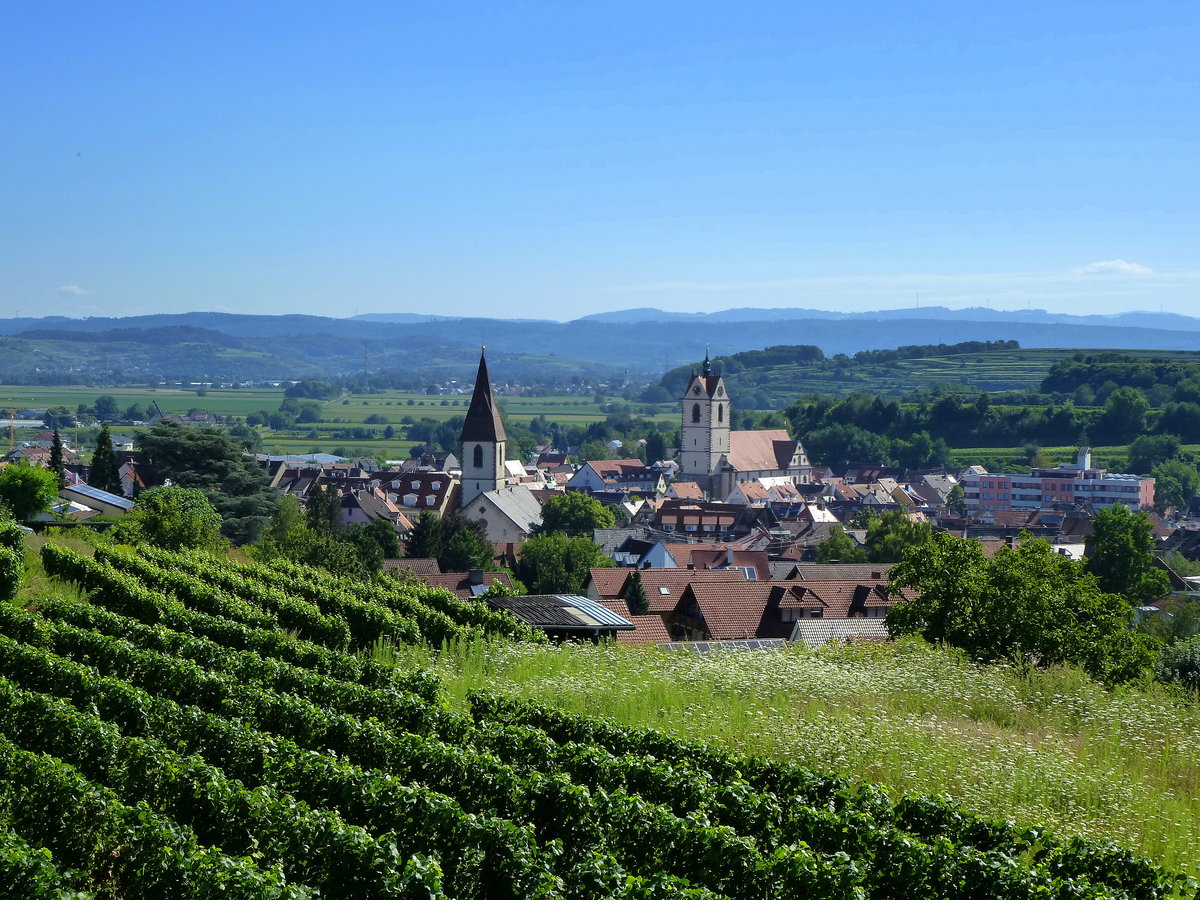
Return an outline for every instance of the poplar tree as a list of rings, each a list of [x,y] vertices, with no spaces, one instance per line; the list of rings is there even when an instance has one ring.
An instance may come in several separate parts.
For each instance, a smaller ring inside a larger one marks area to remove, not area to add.
[[[122,485],[110,434],[107,424],[101,426],[95,451],[92,458],[91,469],[89,475],[89,484],[95,488],[119,495],[123,495]]]
[[[50,449],[49,468],[56,474],[59,489],[66,487],[67,481],[65,469],[64,450],[59,432],[56,427],[53,433],[52,444]]]

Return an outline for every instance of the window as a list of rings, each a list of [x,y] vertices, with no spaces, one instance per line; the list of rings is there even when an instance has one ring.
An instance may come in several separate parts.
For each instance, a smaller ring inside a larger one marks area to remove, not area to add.
[[[474,447],[473,454],[473,466],[480,469],[483,465],[483,449],[482,445],[478,444]]]
[[[664,586],[660,586],[659,591],[660,595],[665,596],[669,596],[670,592],[669,588]]]
[[[718,422],[723,422],[723,405],[718,404],[717,408],[718,412]]]
[[[701,406],[697,403],[693,405],[692,412],[692,423],[699,423],[701,420]]]

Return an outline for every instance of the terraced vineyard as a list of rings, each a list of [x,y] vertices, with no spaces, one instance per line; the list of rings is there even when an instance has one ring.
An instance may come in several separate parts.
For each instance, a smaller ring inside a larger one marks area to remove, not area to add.
[[[92,557],[49,543],[41,551],[46,573],[80,589],[30,605],[0,605],[0,895],[18,897],[261,898],[326,897],[689,897],[1148,898],[1182,896],[1184,881],[1121,848],[973,818],[943,799],[890,796],[882,790],[786,764],[727,752],[651,730],[625,728],[478,691],[467,714],[450,712],[435,678],[422,671],[404,674],[356,652],[382,641],[535,640],[521,624],[475,601],[459,601],[446,593],[341,581],[300,566],[241,565],[205,556],[105,549]]]

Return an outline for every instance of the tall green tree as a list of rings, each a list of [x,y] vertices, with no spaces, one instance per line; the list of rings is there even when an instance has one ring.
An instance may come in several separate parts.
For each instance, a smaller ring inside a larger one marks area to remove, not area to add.
[[[614,523],[614,515],[612,511],[597,500],[586,493],[572,491],[558,494],[549,499],[542,507],[542,522],[538,533],[560,532],[569,536],[591,535],[597,528],[611,528]]]
[[[649,599],[648,599],[639,569],[635,568],[628,577],[625,587],[624,598],[631,614],[637,616],[649,615],[650,610]]]
[[[616,565],[587,537],[569,537],[557,531],[531,538],[522,545],[515,574],[524,583],[531,594],[579,594],[591,568],[612,567]]]
[[[1099,512],[1093,520],[1094,532],[1085,539],[1086,551],[1084,568],[1098,580],[1100,590],[1125,597],[1134,606],[1144,605],[1170,591],[1170,584],[1166,573],[1153,567],[1154,542],[1151,523],[1144,512],[1132,512],[1124,505],[1116,504]]]
[[[457,515],[439,517],[425,510],[418,518],[406,539],[405,554],[408,558],[436,558],[443,572],[462,572],[475,568],[494,569],[494,550],[479,522]]]
[[[92,487],[119,495],[123,494],[119,471],[108,425],[104,424],[100,429],[95,450],[93,454],[89,473],[88,482]]]
[[[889,609],[887,624],[893,635],[918,634],[930,641],[956,645],[981,662],[1008,660],[1041,665],[1069,663],[1081,666],[1094,677],[1109,683],[1127,682],[1147,673],[1155,658],[1158,640],[1131,630],[1132,608],[1121,597],[1101,591],[1095,579],[1078,563],[1058,553],[1047,542],[1026,537],[1014,548],[1002,548],[989,560],[980,543],[936,532],[925,545],[911,548],[891,571],[891,589],[911,597]]]
[[[58,498],[58,478],[50,469],[31,466],[24,459],[17,463],[4,466],[0,471],[0,501],[10,510],[16,521],[23,521],[38,513],[46,511]]]
[[[169,479],[172,484],[202,490],[222,517],[222,533],[238,544],[253,542],[270,520],[276,509],[277,493],[269,486],[267,474],[254,457],[246,453],[241,443],[222,429],[186,426],[171,422],[158,422],[152,428],[137,431],[137,443],[141,453],[140,465],[148,483],[162,484]]]
[[[63,444],[59,432],[55,428],[53,434],[48,467],[56,476],[60,490],[67,485]]]
[[[430,511],[421,511],[409,532],[405,544],[405,554],[407,558],[436,559],[440,557],[444,549],[444,534],[440,518]]]
[[[305,521],[310,530],[321,533],[332,533],[339,529],[341,524],[340,495],[330,486],[319,484],[313,484],[308,491],[305,500]]]

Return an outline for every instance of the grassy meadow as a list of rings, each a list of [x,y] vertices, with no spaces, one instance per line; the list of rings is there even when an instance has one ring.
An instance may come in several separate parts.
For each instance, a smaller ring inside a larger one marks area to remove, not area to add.
[[[456,647],[439,654],[418,648],[377,648],[377,655],[405,668],[432,667],[442,676],[449,695],[461,703],[469,690],[482,687],[627,725],[647,726],[885,785],[890,791],[946,794],[971,812],[1122,844],[1190,874],[1200,872],[1200,707],[1158,686],[1109,692],[1075,670],[1027,671],[975,665],[952,652],[909,642],[775,652],[690,654],[621,646],[568,646],[558,649],[493,644]]]

